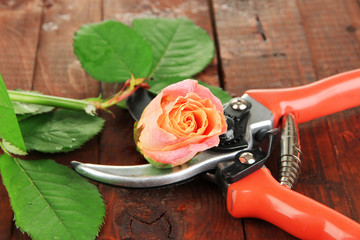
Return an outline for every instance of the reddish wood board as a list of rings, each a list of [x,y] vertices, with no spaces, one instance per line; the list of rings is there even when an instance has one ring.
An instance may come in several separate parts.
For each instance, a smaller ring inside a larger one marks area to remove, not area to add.
[[[226,0],[177,0],[173,1],[127,0],[77,0],[73,1],[47,0],[0,1],[0,70],[8,89],[22,88],[59,96],[77,98],[95,97],[100,93],[108,97],[119,89],[118,84],[101,84],[90,77],[83,71],[72,50],[72,35],[82,24],[114,19],[130,24],[133,18],[154,17],[187,17],[206,30],[216,43],[217,53],[212,62],[197,78],[214,85],[222,86],[233,95],[240,96],[246,89],[288,87],[309,83],[331,75],[360,67],[360,6],[358,1],[316,0],[311,1],[251,0],[244,1]],[[200,177],[181,185],[156,189],[138,190],[124,189],[97,183],[107,205],[107,215],[98,239],[295,239],[290,235],[270,224],[257,219],[234,219],[227,213],[225,201],[217,187]],[[299,125],[303,156],[302,172],[295,190],[332,208],[360,223],[360,166],[357,159],[360,155],[360,109],[356,108]],[[52,158],[68,166],[71,160],[107,164],[138,164],[144,161],[136,151],[132,138],[133,121],[126,111],[114,108],[115,118],[105,113],[100,114],[107,120],[103,132],[85,145],[82,149],[67,154],[39,155],[43,158]],[[5,187],[0,184],[0,239],[29,239],[16,228]],[[276,150],[267,165],[275,177],[277,173]]]

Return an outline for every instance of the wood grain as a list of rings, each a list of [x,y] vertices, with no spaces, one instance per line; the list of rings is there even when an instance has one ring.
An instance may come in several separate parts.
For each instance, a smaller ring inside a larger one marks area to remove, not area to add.
[[[1,182],[0,187],[0,200],[1,198],[0,207],[0,219],[1,223],[0,228],[0,238],[3,239],[8,239],[10,238],[12,222],[13,214],[12,210],[11,210],[9,198],[6,190],[3,184]]]
[[[312,123],[313,133],[316,137],[311,144],[305,144],[304,149],[315,144],[317,149],[309,150],[315,152],[310,158],[311,163],[303,174],[304,179],[308,176],[316,173],[322,181],[322,188],[318,189],[321,192],[314,195],[318,200],[353,219],[359,222],[360,216],[359,208],[360,204],[356,199],[360,193],[360,189],[359,184],[352,184],[360,182],[359,175],[360,171],[353,159],[360,154],[359,144],[360,140],[359,136],[360,130],[359,114],[360,109],[356,108],[316,121]],[[309,2],[298,1],[299,9],[302,14],[303,23],[309,45],[310,53],[312,57],[316,76],[319,79],[331,75],[360,67],[360,59],[359,36],[356,30],[359,26],[360,18],[360,11],[358,1],[346,1],[342,2],[334,1],[314,1],[310,4]],[[311,181],[306,181],[306,188],[312,185]],[[326,6],[324,9],[319,6]],[[312,9],[318,9],[316,12]],[[335,12],[336,10],[336,14],[329,14]]]
[[[234,1],[214,0],[214,10],[218,35],[219,45],[225,80],[225,86],[227,90],[236,95],[240,95],[246,90],[256,88],[273,88],[300,85],[315,80],[313,72],[311,57],[308,51],[306,37],[303,30],[299,13],[297,7],[296,1]]]
[[[247,89],[258,88],[276,88],[302,85],[341,72],[360,67],[360,9],[358,0],[315,0],[311,1],[295,0],[282,1],[278,0],[195,0],[154,1],[146,0],[78,0],[74,1],[46,0],[8,0],[0,2],[0,71],[8,88],[32,89],[48,94],[81,99],[96,96],[100,93],[107,97],[118,91],[121,84],[100,84],[85,73],[73,53],[72,38],[75,31],[83,24],[114,18],[129,25],[134,18],[155,17],[187,17],[206,30],[218,45],[218,54],[206,69],[195,77],[213,85],[223,85],[230,93],[239,96]],[[128,189],[98,184],[107,206],[107,216],[97,239],[292,239],[296,239],[275,226],[257,219],[234,219],[227,213],[225,201],[218,188],[200,176],[189,182],[169,187],[149,189]],[[360,109],[356,108],[299,125],[303,156],[303,166],[298,185],[295,190],[329,206],[358,222],[360,221],[360,166],[355,162],[360,153]],[[144,159],[138,154],[132,139],[133,120],[126,111],[113,107],[115,117],[102,111],[101,116],[107,121],[102,133],[87,143],[82,149],[66,154],[47,154],[31,153],[30,158],[52,158],[68,166],[71,160],[106,164],[127,165],[145,163]],[[30,239],[18,230],[12,220],[13,216],[4,186],[0,184],[0,239]],[[276,149],[266,164],[276,178],[278,149]]]
[[[2,1],[0,4],[0,33],[1,37],[0,44],[0,73],[8,89],[22,88],[27,90],[31,89],[34,70],[34,62],[36,55],[41,18],[41,1]],[[1,182],[0,187],[0,239],[10,239],[12,228],[13,213],[11,209],[7,191]]]
[[[101,2],[95,0],[89,1],[62,1],[49,1],[44,5],[42,26],[40,35],[38,52],[36,60],[36,65],[33,88],[41,91],[45,94],[49,94],[57,96],[64,96],[79,99],[96,96],[99,92],[99,83],[89,77],[81,67],[79,62],[74,54],[72,45],[74,33],[84,24],[101,21]]]
[[[6,84],[9,89],[20,88],[28,90],[31,89],[34,71],[34,67],[38,42],[39,33],[41,21],[41,0],[36,0],[32,1],[0,1],[0,32],[2,39],[0,42],[0,72]]]

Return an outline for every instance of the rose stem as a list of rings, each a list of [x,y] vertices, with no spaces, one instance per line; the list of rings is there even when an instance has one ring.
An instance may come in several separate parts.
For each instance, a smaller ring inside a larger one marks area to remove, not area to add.
[[[36,94],[37,93],[25,92],[24,92],[8,90],[9,95],[11,100],[25,103],[29,103],[57,107],[70,109],[77,110],[84,110],[88,113],[90,114],[94,114],[96,109],[95,105],[91,103],[86,101],[67,98],[53,96]]]

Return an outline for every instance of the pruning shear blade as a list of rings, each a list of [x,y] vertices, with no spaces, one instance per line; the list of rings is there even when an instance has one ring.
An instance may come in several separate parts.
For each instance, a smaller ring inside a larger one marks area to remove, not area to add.
[[[109,166],[72,162],[73,168],[82,175],[101,182],[121,186],[137,188],[157,187],[185,181],[201,173],[208,172],[209,179],[215,181],[223,191],[227,199],[228,212],[235,217],[253,217],[260,218],[274,224],[300,239],[337,239],[347,237],[351,239],[360,239],[360,224],[323,205],[290,189],[294,184],[300,170],[301,156],[298,134],[296,125],[308,121],[360,105],[359,91],[360,87],[360,69],[326,78],[306,85],[291,88],[247,90],[242,97],[233,99],[224,106],[224,113],[228,126],[228,131],[220,137],[220,143],[218,147],[203,152],[197,155],[190,161],[183,165],[168,169],[158,169],[149,164],[134,166]],[[280,165],[281,185],[273,178],[271,174],[263,165],[271,152],[274,134],[281,122],[283,126],[280,159]],[[141,90],[128,100],[129,111],[135,118],[139,118],[143,109],[151,99],[151,95],[146,95],[146,91]]]
[[[71,163],[72,167],[79,173],[91,179],[101,182],[119,186],[135,188],[140,188],[157,187],[182,182],[191,178],[201,173],[214,169],[218,163],[234,158],[238,151],[234,151],[226,153],[208,150],[197,155],[190,161],[185,164],[171,168],[157,168],[149,164],[130,166],[121,166],[103,165],[84,163],[73,161]]]

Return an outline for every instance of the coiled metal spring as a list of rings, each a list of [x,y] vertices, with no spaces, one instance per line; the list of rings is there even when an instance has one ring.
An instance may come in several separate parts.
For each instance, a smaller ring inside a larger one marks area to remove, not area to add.
[[[292,189],[297,181],[300,172],[301,164],[301,153],[298,134],[298,130],[296,122],[294,117],[291,113],[287,115],[282,118],[282,131],[280,143],[281,149],[280,147],[279,170],[279,181],[281,185],[285,185]]]

